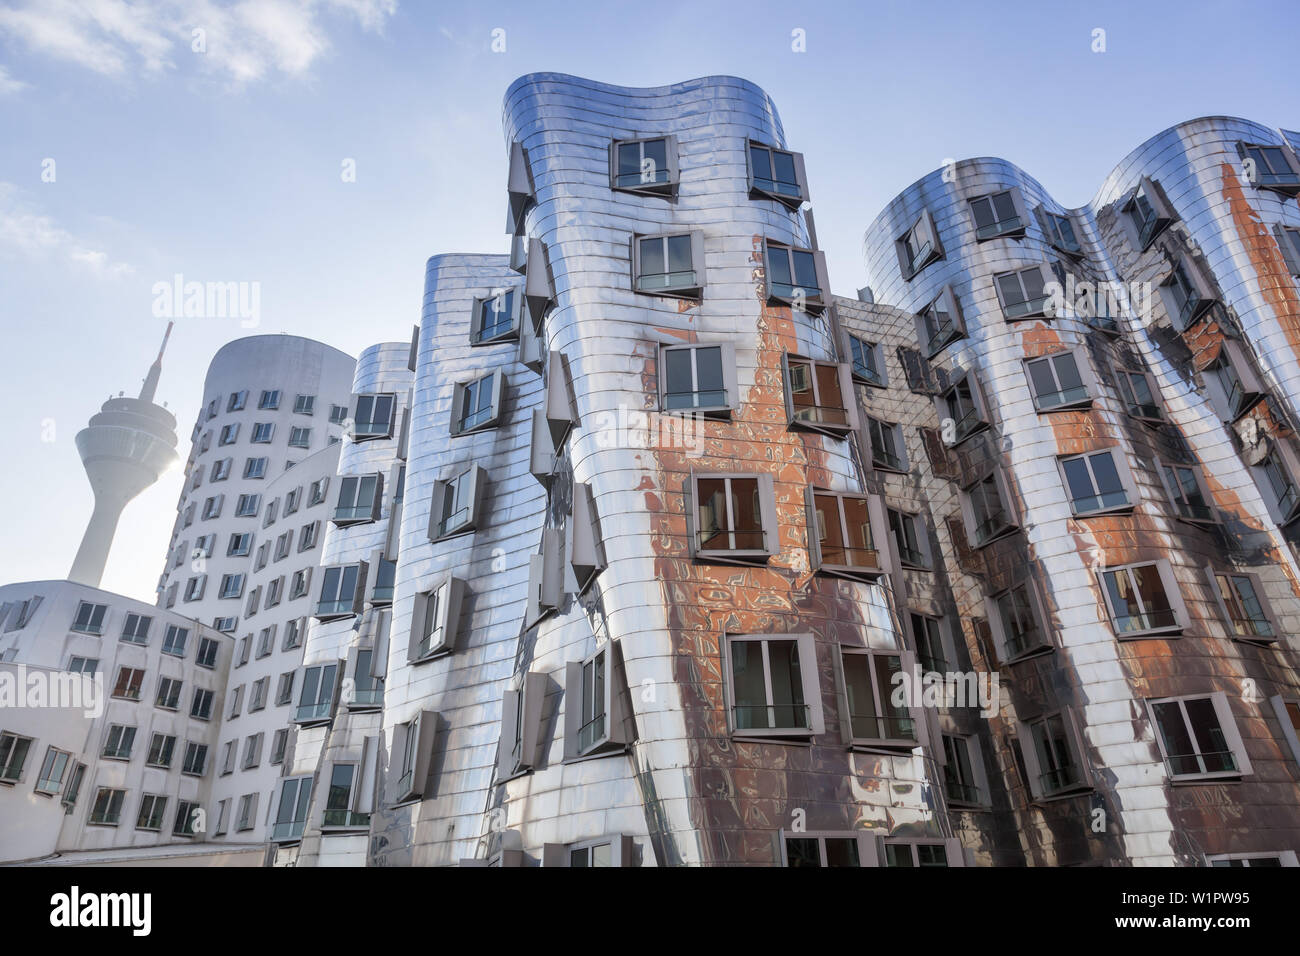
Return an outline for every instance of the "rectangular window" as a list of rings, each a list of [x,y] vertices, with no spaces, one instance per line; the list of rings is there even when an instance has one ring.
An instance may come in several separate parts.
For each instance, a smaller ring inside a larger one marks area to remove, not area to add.
[[[372,606],[387,606],[392,604],[394,593],[396,566],[396,562],[385,559],[381,557],[376,566],[374,583],[370,596],[370,602]]]
[[[822,732],[820,690],[812,635],[791,634],[778,636],[726,635],[727,675],[730,726],[735,734],[749,736],[790,736],[803,737]]]
[[[232,633],[237,629],[238,623],[238,617],[234,616],[221,616],[214,617],[212,626],[214,630],[227,634]]]
[[[269,762],[272,765],[281,765],[284,760],[287,748],[287,739],[288,729],[282,728],[275,731],[273,738],[272,749]]]
[[[208,749],[207,745],[194,742],[187,742],[185,754],[181,770],[182,774],[194,776],[202,776],[205,772]]]
[[[1002,663],[1007,664],[1032,655],[1053,650],[1033,584],[1027,581],[1016,585],[986,600],[986,609],[996,648]]]
[[[106,605],[81,601],[78,606],[74,620],[70,627],[71,631],[95,635],[103,634],[103,623],[108,609]]]
[[[954,433],[953,444],[959,443],[971,435],[989,426],[988,416],[983,407],[978,385],[972,373],[967,373],[939,397],[939,409],[941,417],[954,421]]]
[[[308,427],[293,426],[290,431],[290,435],[288,445],[295,448],[309,448],[311,441],[311,433],[312,429]]]
[[[1052,411],[1064,409],[1085,407],[1091,404],[1092,396],[1081,372],[1078,353],[1066,351],[1024,361],[1033,394],[1035,407],[1039,411]]]
[[[663,347],[660,352],[660,368],[661,408],[665,411],[687,411],[723,414],[730,412],[738,398],[735,376],[735,353],[730,343]]]
[[[1300,166],[1287,148],[1282,146],[1243,143],[1238,143],[1238,149],[1243,161],[1243,167],[1247,180],[1256,187],[1274,190],[1288,196],[1294,196],[1300,193]]]
[[[221,512],[224,501],[224,495],[218,495],[205,499],[201,516],[202,520],[210,520],[219,517]]]
[[[963,491],[961,500],[964,519],[968,530],[968,539],[973,547],[982,547],[1019,525],[1009,508],[1009,496],[1004,489],[1001,474],[995,470]]]
[[[847,364],[818,361],[786,355],[784,359],[788,422],[792,425],[805,427],[839,436],[847,434],[855,425],[853,411],[846,399],[854,395]]]
[[[610,166],[611,172],[611,188],[633,192],[666,195],[675,195],[678,172],[676,142],[673,137],[656,137],[651,139],[615,141],[611,146]]]
[[[431,512],[430,539],[436,540],[466,531],[474,530],[477,520],[478,507],[487,473],[479,466],[472,466],[466,470],[445,481],[435,483],[433,500],[436,506]]]
[[[569,662],[566,666],[564,708],[565,757],[571,759],[623,751],[630,740],[627,721],[628,711],[625,681],[616,645],[607,643],[585,660]]]
[[[944,734],[942,738],[945,761],[943,768],[945,793],[951,806],[965,808],[987,806],[990,800],[978,738]]]
[[[321,826],[329,828],[349,828],[368,827],[370,814],[354,812],[355,801],[354,788],[360,785],[358,767],[354,764],[337,763],[332,766]]]
[[[995,275],[994,280],[1006,319],[1017,319],[1031,317],[1046,317],[1050,297],[1044,292],[1046,282],[1044,269],[1038,265]]]
[[[1067,215],[1054,213],[1040,206],[1038,211],[1040,220],[1050,245],[1062,252],[1077,257],[1082,255],[1082,248],[1077,236],[1071,217]]]
[[[1120,510],[1130,510],[1136,502],[1136,493],[1126,461],[1111,448],[1100,451],[1058,459],[1058,466],[1070,497],[1072,512],[1079,516],[1112,512]]]
[[[71,656],[67,668],[68,672],[72,673],[97,674],[99,669],[99,659],[89,658],[77,656]]]
[[[867,421],[872,463],[874,467],[905,474],[908,470],[901,425],[882,421],[868,416]]]
[[[261,392],[258,407],[260,409],[278,409],[280,402],[280,398],[281,394],[280,390],[265,390]]]
[[[414,720],[398,725],[393,746],[393,773],[396,781],[393,787],[395,802],[399,803],[415,799],[423,796],[429,773],[429,767],[437,726],[437,716],[433,712],[421,711]]]
[[[1220,691],[1211,694],[1152,700],[1148,701],[1157,737],[1172,780],[1234,778],[1251,772],[1251,767],[1235,724],[1226,695]]]
[[[1269,643],[1277,641],[1280,635],[1280,629],[1264,597],[1261,583],[1256,575],[1244,573],[1216,572],[1207,568],[1222,618],[1234,638],[1252,642]]]
[[[222,578],[219,591],[219,598],[224,599],[237,599],[242,595],[244,583],[244,574],[224,574]]]
[[[1089,788],[1083,769],[1080,747],[1071,716],[1061,711],[1020,725],[1021,754],[1024,758],[1032,796],[1043,799]]]
[[[241,769],[246,770],[256,768],[260,762],[264,733],[257,733],[246,738],[241,763]]]
[[[887,517],[890,532],[893,536],[897,555],[903,567],[918,570],[931,570],[930,554],[927,529],[919,515],[888,508]]]
[[[843,689],[840,704],[847,716],[845,736],[848,742],[908,750],[916,748],[918,739],[918,726],[910,708],[896,701],[896,675],[909,672],[903,653],[858,650],[840,647],[837,678]]]
[[[243,533],[232,533],[229,540],[227,552],[227,556],[248,556],[251,552],[253,537],[252,533],[245,532]]]
[[[774,199],[792,209],[797,209],[809,197],[802,154],[787,151],[751,141],[748,146],[750,198],[767,198]]]
[[[296,572],[292,575],[289,597],[291,601],[307,595],[309,591],[309,575],[310,569],[304,569]]]
[[[200,818],[200,803],[182,800],[178,802],[173,825],[172,836],[191,837],[196,835],[195,825]]]
[[[1027,218],[1022,207],[1018,189],[1010,189],[971,199],[969,203],[975,226],[976,241],[980,241],[1005,236],[1024,236],[1027,224]]]
[[[1145,373],[1117,367],[1115,375],[1118,390],[1129,414],[1134,417],[1158,423],[1164,419],[1149,380]]]
[[[95,825],[118,826],[126,791],[121,789],[101,788],[97,791],[88,823]]]
[[[914,612],[908,612],[908,623],[918,662],[926,672],[946,672],[952,662],[943,636],[943,622],[939,619]]]
[[[215,668],[219,645],[217,641],[206,637],[201,639],[196,660],[196,665],[210,669]]]
[[[318,722],[328,720],[332,714],[335,685],[338,668],[336,663],[306,667],[298,704],[294,719],[298,723]]]
[[[1186,624],[1186,615],[1183,609],[1179,590],[1168,562],[1162,560],[1154,563],[1138,564],[1102,570],[1100,576],[1112,626],[1119,638],[1134,637],[1180,631]]]
[[[873,866],[875,861],[875,835],[863,831],[825,834],[804,832],[782,835],[783,866],[793,868],[832,868]]]
[[[464,582],[457,578],[448,578],[432,590],[417,595],[408,650],[408,661],[415,663],[430,659],[434,655],[453,649],[460,615],[460,605],[464,590]]]
[[[252,457],[246,459],[243,477],[247,479],[261,479],[265,477],[267,468],[268,460],[266,457]]]
[[[72,760],[72,755],[53,747],[49,747],[39,773],[38,779],[34,788],[35,792],[49,794],[58,794],[62,788],[64,779]]]
[[[886,368],[883,351],[878,343],[870,343],[854,335],[848,335],[851,357],[851,374],[855,380],[884,388],[887,384]]]
[[[1219,301],[1209,286],[1197,265],[1180,257],[1175,258],[1169,275],[1161,283],[1160,290],[1175,328],[1180,331],[1186,330]]]
[[[12,733],[1,733],[0,738],[0,781],[14,782],[20,780],[28,753],[33,742],[31,738],[16,735]]]
[[[291,703],[295,676],[295,672],[290,671],[280,674],[275,701],[276,706],[282,706]]]
[[[810,518],[810,542],[814,567],[831,573],[863,579],[875,579],[883,570],[879,549],[876,544],[877,533],[873,528],[873,512],[870,499],[865,496],[810,489],[809,496],[811,501]]]
[[[497,424],[500,419],[502,391],[504,384],[504,374],[500,372],[491,372],[470,382],[456,384],[454,388],[451,433],[455,435],[471,433]]]
[[[169,678],[160,678],[156,700],[156,706],[166,710],[176,710],[179,706],[179,699],[183,683],[179,679]]]
[[[517,339],[518,335],[522,290],[514,287],[504,287],[492,290],[492,294],[475,300],[471,330],[470,340],[472,345],[482,345]]]
[[[136,731],[135,727],[114,724],[110,726],[102,754],[103,758],[126,760],[130,759]]]
[[[390,437],[392,430],[395,398],[394,394],[363,394],[357,396],[353,430],[354,440],[361,440]]]
[[[352,615],[358,612],[358,604],[359,584],[364,580],[361,564],[329,567],[324,570],[322,588],[319,602],[314,616],[325,619]]]
[[[1163,231],[1174,218],[1172,212],[1165,203],[1155,184],[1148,178],[1142,177],[1141,181],[1123,207],[1132,231],[1132,237],[1140,251],[1146,251],[1159,233]]]
[[[148,645],[148,634],[152,621],[151,617],[134,613],[127,613],[122,634],[120,640],[127,643],[142,645]]]
[[[141,669],[125,667],[119,667],[112,696],[116,698],[139,701],[141,688],[145,672]]]
[[[1166,492],[1179,517],[1191,522],[1204,523],[1214,523],[1218,520],[1209,498],[1204,492],[1195,469],[1188,465],[1158,463],[1159,468]]]
[[[218,445],[223,446],[232,444],[237,441],[240,427],[240,423],[232,423],[222,426],[219,434]]]
[[[950,344],[965,336],[965,328],[958,301],[950,287],[945,287],[942,293],[917,315],[917,328],[918,340],[927,358],[932,359]]]
[[[248,393],[246,389],[241,391],[235,392],[230,394],[227,406],[227,412],[240,411],[245,407]]]
[[[702,294],[703,280],[703,241],[701,233],[685,233],[633,237],[633,271],[635,292],[696,298]]]
[[[903,278],[910,281],[927,265],[943,256],[932,217],[928,210],[924,210],[910,229],[895,241],[896,249]]]
[[[253,829],[256,824],[257,814],[258,793],[242,795],[239,801],[236,822],[236,831],[245,831]]]
[[[768,297],[776,302],[793,305],[797,310],[820,314],[824,310],[828,293],[825,268],[819,252],[764,240],[765,271]]]
[[[1287,272],[1293,276],[1300,277],[1300,228],[1276,223],[1273,228],[1274,234],[1285,263]]]
[[[945,843],[913,841],[886,841],[883,845],[884,854],[883,865],[889,867],[919,868],[924,867],[947,867],[953,865],[948,859],[948,848]]]
[[[253,443],[271,443],[274,432],[274,423],[257,422],[259,423],[254,423],[252,435],[250,441]]]
[[[303,619],[292,619],[286,623],[286,630],[282,650],[283,651],[294,649],[301,646],[305,627]]]
[[[341,525],[365,521],[372,521],[378,519],[382,490],[382,476],[375,474],[369,475],[343,477],[339,483],[339,496],[337,506],[332,517],[335,523]]]
[[[691,479],[696,525],[695,552],[699,558],[743,560],[765,563],[768,557],[775,553],[776,525],[773,483],[771,475],[739,476],[709,475],[693,475]]]
[[[296,414],[313,415],[315,396],[298,394],[295,398],[294,413]]]
[[[165,768],[170,767],[176,742],[175,736],[155,733],[151,736],[150,748],[145,762],[149,766]]]
[[[213,482],[218,481],[227,480],[230,475],[233,462],[233,458],[225,458],[213,462],[209,480]],[[250,460],[246,461],[245,472],[245,477],[258,477],[257,475],[248,475]]]
[[[1287,867],[1294,867],[1298,865],[1296,851],[1282,851],[1278,853],[1235,854],[1225,854],[1206,856],[1208,866],[1222,868],[1239,868],[1262,867],[1268,868]]]
[[[211,690],[196,688],[193,695],[190,716],[196,719],[209,720],[212,712],[213,694]]]
[[[1254,468],[1261,476],[1271,498],[1275,519],[1284,524],[1292,520],[1300,510],[1300,500],[1292,475],[1279,446],[1275,448]]]
[[[348,409],[346,406],[330,405],[329,422],[332,424],[341,424],[347,419]]]

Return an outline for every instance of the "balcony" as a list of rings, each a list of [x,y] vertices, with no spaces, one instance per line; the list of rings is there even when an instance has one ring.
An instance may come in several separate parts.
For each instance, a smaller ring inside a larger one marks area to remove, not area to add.
[[[345,809],[327,809],[323,812],[322,823],[322,828],[363,828],[368,827],[371,815],[359,813]]]
[[[353,600],[349,599],[346,600],[324,601],[318,602],[314,616],[322,620],[353,615],[356,613]]]

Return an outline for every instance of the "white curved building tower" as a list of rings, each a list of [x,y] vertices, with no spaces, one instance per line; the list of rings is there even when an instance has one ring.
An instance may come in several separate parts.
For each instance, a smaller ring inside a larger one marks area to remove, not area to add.
[[[94,494],[94,508],[69,575],[72,581],[97,587],[101,580],[120,516],[127,503],[152,484],[177,460],[176,419],[169,411],[153,402],[161,370],[161,361],[172,326],[170,322],[159,355],[149,370],[138,398],[117,397],[109,399],[84,429],[76,435],[75,441]]]

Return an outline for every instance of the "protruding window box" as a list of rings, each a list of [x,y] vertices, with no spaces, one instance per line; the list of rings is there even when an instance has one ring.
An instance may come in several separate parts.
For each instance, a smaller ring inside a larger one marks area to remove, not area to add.
[[[1272,190],[1288,197],[1300,196],[1300,163],[1292,150],[1286,145],[1265,145],[1240,142],[1237,146],[1247,180],[1257,188]]]
[[[383,475],[378,473],[370,475],[343,477],[340,481],[338,504],[331,516],[331,521],[338,526],[345,526],[378,520],[380,516],[383,493]]]
[[[876,650],[840,646],[834,648],[832,657],[840,719],[841,738],[846,745],[856,749],[909,753],[921,744],[923,725],[920,700],[913,701],[909,707],[895,704],[896,675],[915,673],[915,656],[909,651]]]
[[[1164,417],[1157,398],[1158,393],[1149,377],[1143,372],[1117,366],[1115,370],[1115,379],[1119,393],[1129,415],[1145,423],[1157,426],[1164,423]]]
[[[883,350],[878,343],[870,343],[855,335],[846,335],[849,353],[851,358],[850,368],[853,381],[884,389],[888,384],[888,375]]]
[[[391,437],[395,404],[395,394],[362,394],[357,396],[354,406],[352,436],[354,441],[364,441]]]
[[[1072,513],[1078,518],[1132,511],[1139,499],[1137,486],[1122,449],[1118,447],[1058,458],[1057,463],[1064,486],[1069,496]]]
[[[1208,694],[1167,698],[1147,701],[1156,737],[1171,781],[1175,783],[1196,783],[1238,779],[1253,772],[1226,695],[1222,691]]]
[[[294,722],[301,724],[327,723],[331,720],[337,703],[338,688],[337,677],[339,669],[339,663],[330,663],[304,668],[299,703],[294,712]]]
[[[824,362],[787,354],[782,357],[788,423],[793,427],[817,431],[837,437],[843,437],[858,427],[855,395],[847,363]]]
[[[764,241],[765,274],[769,302],[791,306],[806,312],[819,314],[825,310],[829,296],[829,285],[824,254],[819,251],[798,248],[769,240]]]
[[[1039,413],[1080,409],[1090,407],[1098,388],[1083,348],[1051,353],[1024,361],[1027,376],[1030,384],[1036,409]]]
[[[1264,594],[1263,584],[1258,575],[1249,572],[1218,571],[1208,565],[1204,571],[1223,623],[1232,638],[1243,642],[1267,645],[1277,643],[1283,633],[1281,626]]]
[[[451,430],[453,436],[465,435],[496,426],[500,421],[503,407],[502,400],[505,378],[504,372],[496,370],[471,381],[455,384],[453,392]]]
[[[1098,574],[1112,629],[1120,640],[1150,637],[1172,637],[1183,633],[1189,622],[1189,616],[1171,566],[1167,560],[1161,560],[1102,569]]]
[[[969,544],[974,548],[982,548],[1005,535],[1018,529],[1020,522],[1014,506],[1009,484],[1001,468],[994,467],[981,478],[963,490],[960,496],[961,508]]]
[[[808,537],[811,567],[826,574],[861,580],[876,580],[886,569],[886,561],[881,549],[889,540],[883,506],[877,498],[809,488],[806,492],[809,521]]]
[[[1129,226],[1130,238],[1139,251],[1145,252],[1150,247],[1154,240],[1176,217],[1173,211],[1166,201],[1158,185],[1144,175],[1122,207],[1122,211]]]
[[[1203,483],[1194,467],[1185,464],[1157,462],[1157,466],[1169,501],[1180,519],[1194,524],[1205,525],[1219,524],[1219,515],[1212,505],[1212,498],[1205,492]]]
[[[1174,260],[1170,273],[1160,284],[1160,292],[1164,300],[1166,309],[1177,331],[1184,332],[1220,302],[1219,296],[1213,290],[1198,265],[1190,259],[1179,257]]]
[[[475,346],[488,345],[518,340],[523,303],[522,289],[515,287],[501,287],[493,290],[488,296],[475,300],[471,328],[470,343]]]
[[[951,287],[945,287],[939,296],[916,315],[917,338],[927,359],[932,359],[952,343],[965,337],[966,331],[959,303]]]
[[[734,737],[806,739],[825,732],[814,640],[812,634],[763,634],[759,635],[726,635],[724,641],[725,689],[729,726]]]
[[[938,238],[938,233],[931,215],[928,209],[923,209],[915,222],[895,243],[901,274],[905,280],[910,280],[929,264],[943,258],[943,251]]]
[[[476,529],[487,479],[486,471],[480,466],[474,465],[444,480],[435,482],[428,534],[431,540],[436,541],[456,535],[471,532]]]
[[[1035,656],[1053,652],[1055,648],[1048,629],[1048,620],[1043,599],[1035,580],[1028,576],[1024,581],[985,599],[986,614],[999,664],[1006,665]]]
[[[566,664],[564,706],[565,760],[570,761],[625,751],[634,735],[623,667],[616,645],[608,642],[583,661],[571,661]]]
[[[992,193],[969,200],[969,205],[975,229],[977,243],[997,238],[1024,238],[1029,219],[1018,187]]]
[[[750,197],[773,199],[792,209],[798,209],[809,197],[803,154],[780,149],[752,141],[748,145],[747,154]]]
[[[1054,317],[1054,299],[1045,291],[1048,284],[1058,280],[1048,264],[1040,264],[997,274],[994,278],[994,284],[1005,318],[1010,321],[1028,319]]]
[[[765,564],[777,551],[777,528],[773,480],[771,475],[694,474],[690,477],[688,526],[692,534],[692,551],[698,560],[726,563]]]
[[[941,419],[951,419],[954,424],[952,444],[956,445],[990,426],[991,419],[980,384],[973,371],[968,371],[957,380],[941,395],[936,398],[936,411]]]
[[[684,232],[633,236],[632,247],[634,290],[641,293],[697,299],[702,296],[704,285],[704,265],[703,234],[697,230]]]
[[[324,568],[321,592],[313,616],[322,622],[360,614],[362,610],[367,565],[365,561],[354,564]]]
[[[616,140],[611,144],[609,157],[611,189],[648,195],[675,196],[679,177],[677,142],[674,136],[667,135],[633,140]]]
[[[1025,722],[1017,722],[1020,750],[1028,778],[1026,782],[1033,801],[1040,802],[1077,795],[1093,789],[1085,769],[1083,737],[1069,708]]]
[[[409,663],[418,664],[451,652],[455,649],[460,620],[462,603],[466,588],[465,582],[461,578],[447,577],[430,589],[422,592],[416,596],[415,604],[408,645],[407,659]]]
[[[731,343],[697,343],[699,344],[662,346],[659,355],[659,369],[660,409],[665,412],[690,413],[716,418],[730,418],[738,393],[735,350]]]

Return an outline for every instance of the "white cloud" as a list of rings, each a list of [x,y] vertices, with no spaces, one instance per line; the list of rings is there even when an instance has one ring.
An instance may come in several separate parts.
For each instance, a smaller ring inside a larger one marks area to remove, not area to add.
[[[111,261],[106,252],[89,247],[88,243],[63,229],[50,217],[37,211],[30,202],[24,200],[19,191],[13,184],[0,182],[0,249],[6,247],[30,258],[53,257],[64,257],[100,277],[115,278],[132,273],[133,269],[129,264]]]
[[[4,66],[0,64],[0,96],[11,95],[27,87],[27,84],[10,76]]]
[[[396,10],[397,0],[237,0],[223,3],[216,0],[27,0],[20,6],[0,8],[0,32],[20,40],[33,52],[78,65],[108,77],[153,76],[195,60],[198,68],[226,76],[236,86],[258,80],[274,70],[293,77],[306,74],[317,59],[329,50],[326,19],[336,14],[355,21],[363,30],[379,32]],[[203,31],[204,51],[201,56],[192,50],[197,30]]]

